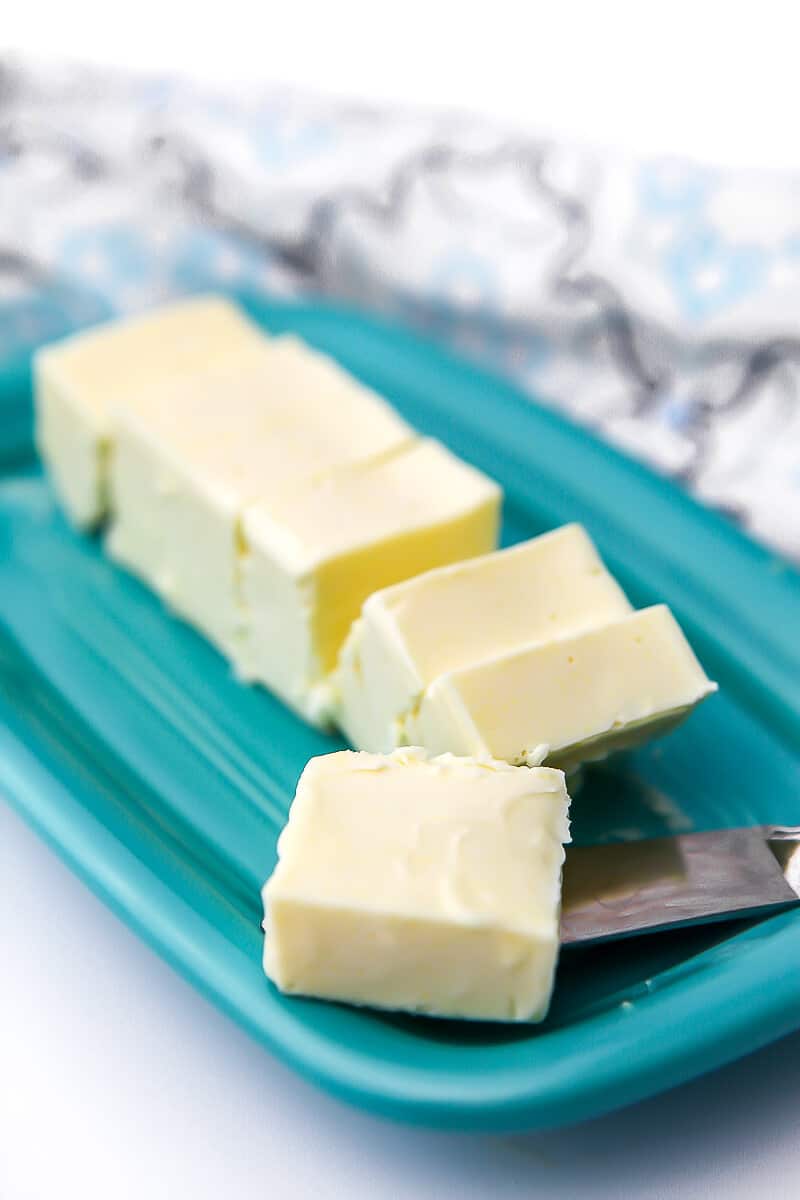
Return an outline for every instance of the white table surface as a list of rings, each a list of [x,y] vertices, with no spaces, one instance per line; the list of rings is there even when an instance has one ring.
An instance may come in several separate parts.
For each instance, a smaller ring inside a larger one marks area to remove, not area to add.
[[[344,1107],[297,1079],[198,996],[89,894],[10,811],[0,803],[0,1200],[248,1200],[252,1197],[413,1198],[559,1197],[780,1199],[800,1196],[800,1034],[711,1076],[617,1114],[557,1133],[510,1137],[442,1135],[394,1126]],[[796,40],[786,22],[792,6],[764,0],[758,5],[605,3],[538,6],[495,0],[489,7],[413,0],[392,8],[343,0],[326,6],[295,0],[286,12],[237,0],[204,9],[137,0],[136,11],[80,0],[29,0],[4,12],[0,48],[141,67],[180,68],[220,80],[241,74],[379,99],[463,106],[578,137],[634,149],[685,152],[732,164],[800,167],[800,142],[795,135]]]
[[[715,1074],[619,1113],[557,1133],[505,1137],[441,1134],[401,1127],[347,1108],[298,1079],[195,993],[90,894],[4,805],[0,807],[0,1198],[8,1200],[245,1200],[255,1197],[408,1200],[608,1197],[613,1200],[717,1197],[796,1200],[800,1186],[800,1035],[787,1039]]]

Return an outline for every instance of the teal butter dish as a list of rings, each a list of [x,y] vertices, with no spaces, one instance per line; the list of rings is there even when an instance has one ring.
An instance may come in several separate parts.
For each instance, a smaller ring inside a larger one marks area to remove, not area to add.
[[[428,1126],[493,1130],[545,1128],[594,1116],[687,1080],[800,1027],[800,911],[762,921],[691,929],[563,954],[550,1017],[540,1026],[499,1026],[406,1017],[281,996],[261,972],[260,886],[275,862],[275,842],[308,757],[340,747],[342,743],[305,726],[266,692],[237,684],[221,656],[104,555],[99,540],[74,534],[58,510],[32,450],[29,372],[25,363],[0,367],[0,795],[14,805],[92,889],[169,962],[267,1048],[322,1087],[373,1112]],[[575,842],[594,843],[757,823],[800,824],[800,575],[680,491],[511,386],[411,334],[344,309],[243,299],[247,308],[269,331],[295,331],[387,396],[411,422],[496,478],[507,492],[503,539],[508,545],[565,522],[582,522],[637,607],[666,600],[721,691],[667,739],[587,770],[572,812]]]

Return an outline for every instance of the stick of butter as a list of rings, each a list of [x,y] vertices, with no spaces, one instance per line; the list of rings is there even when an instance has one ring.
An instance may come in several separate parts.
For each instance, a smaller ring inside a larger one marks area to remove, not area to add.
[[[197,297],[81,333],[40,350],[33,361],[37,444],[67,513],[77,526],[92,527],[104,518],[107,506],[106,481],[110,431],[110,413],[115,406],[136,404],[154,388],[163,389],[166,380],[179,380],[217,363],[263,346],[267,340],[234,305],[219,297]]]
[[[477,470],[460,461],[437,442],[424,438],[394,454],[350,469],[327,474],[273,502],[262,502],[246,508],[241,523],[241,601],[248,629],[239,650],[236,663],[244,677],[263,682],[312,721],[319,718],[330,704],[331,687],[328,680],[353,621],[370,593],[438,566],[486,553],[496,545],[501,495],[499,487]]]
[[[406,721],[406,735],[435,754],[447,750],[457,754],[489,755],[512,762],[524,762],[533,749],[544,744],[549,748],[548,762],[569,770],[584,761],[603,757],[612,751],[629,747],[672,728],[717,687],[709,681],[668,607],[661,605],[638,611],[606,625],[543,644],[539,644],[442,675],[427,690],[418,708]]]
[[[454,1017],[510,1021],[539,1021],[548,1011],[559,945],[560,885],[565,842],[569,841],[568,797],[561,771],[449,756],[430,759],[415,749],[382,756],[345,751],[310,760],[301,777],[288,822],[278,841],[279,862],[264,888],[264,972],[282,991],[385,1008]]]
[[[584,528],[574,523],[508,549],[431,571],[369,596],[345,643],[336,676],[337,707],[336,719],[353,747],[384,753],[410,741],[404,726],[408,716],[418,706],[427,688],[440,676],[529,645],[582,631],[626,615],[632,609],[621,589],[604,566]]]
[[[248,504],[260,501],[268,504],[333,470],[388,455],[414,443],[416,435],[385,401],[350,377],[330,361],[291,337],[264,341],[257,351],[151,393],[136,405],[121,405],[113,414],[109,490],[113,520],[107,543],[111,555],[150,583],[175,610],[195,624],[227,654],[235,657],[243,623],[237,575],[241,515]]]

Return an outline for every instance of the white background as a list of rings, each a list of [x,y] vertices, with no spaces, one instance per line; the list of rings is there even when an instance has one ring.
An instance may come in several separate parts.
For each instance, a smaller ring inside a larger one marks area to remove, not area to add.
[[[560,1133],[508,1138],[450,1136],[396,1127],[344,1108],[290,1075],[184,984],[77,883],[16,817],[0,804],[0,1200],[248,1200],[252,1197],[434,1198],[533,1197],[796,1197],[800,1192],[800,1034],[705,1079],[618,1114]],[[768,167],[800,167],[797,127],[797,40],[790,3],[594,4],[521,2],[364,4],[291,2],[288,6],[230,0],[201,7],[138,0],[134,6],[6,0],[0,25],[0,48],[140,67],[175,68],[222,80],[244,76],[376,99],[477,109],[522,124],[631,149],[684,152],[721,162]]]
[[[15,48],[47,57],[68,57],[134,67],[186,70],[205,79],[253,78],[364,98],[465,108],[495,114],[511,121],[636,150],[685,152],[722,162],[764,166],[800,166],[800,140],[797,136],[798,28],[800,20],[794,0],[672,0],[668,2],[548,0],[405,0],[390,4],[372,0],[225,0],[218,4],[169,0],[136,0],[131,5],[94,0],[5,0],[0,9],[0,48]]]

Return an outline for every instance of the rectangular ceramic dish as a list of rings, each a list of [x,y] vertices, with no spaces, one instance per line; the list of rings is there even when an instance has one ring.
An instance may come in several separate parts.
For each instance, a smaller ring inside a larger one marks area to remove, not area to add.
[[[749,927],[713,927],[564,955],[551,1015],[542,1027],[507,1027],[405,1018],[280,996],[262,976],[259,886],[273,865],[276,839],[305,761],[340,744],[308,728],[265,692],[237,685],[223,660],[144,588],[106,560],[98,541],[72,533],[57,509],[32,452],[28,371],[8,367],[0,381],[0,793],[13,803],[93,889],[170,962],[272,1051],[336,1095],[378,1112],[428,1125],[493,1129],[545,1127],[592,1116],[688,1079],[800,1026],[800,913],[785,914]],[[294,330],[384,393],[412,422],[497,478],[506,489],[505,544],[568,521],[583,521],[637,606],[664,599],[672,606],[721,692],[670,738],[588,773],[573,811],[575,840],[587,842],[757,822],[800,823],[800,577],[687,496],[502,382],[412,336],[352,313],[323,307],[250,303],[255,317],[272,331]]]

